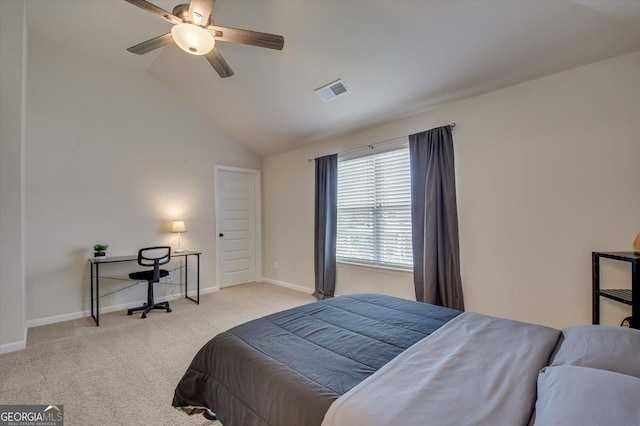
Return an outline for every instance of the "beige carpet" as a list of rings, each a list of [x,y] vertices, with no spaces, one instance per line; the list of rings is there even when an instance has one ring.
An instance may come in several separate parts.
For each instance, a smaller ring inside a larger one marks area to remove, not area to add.
[[[140,314],[128,317],[124,311],[101,315],[98,328],[90,317],[29,329],[26,350],[0,355],[0,404],[63,404],[65,425],[197,425],[220,426],[220,423],[206,420],[200,415],[188,416],[171,407],[174,389],[194,356],[201,346],[218,333],[243,322],[278,311],[315,301],[310,295],[262,283],[252,283],[224,289],[218,292],[201,296],[200,306],[184,298],[170,302],[174,312],[154,311],[145,319],[140,319]]]

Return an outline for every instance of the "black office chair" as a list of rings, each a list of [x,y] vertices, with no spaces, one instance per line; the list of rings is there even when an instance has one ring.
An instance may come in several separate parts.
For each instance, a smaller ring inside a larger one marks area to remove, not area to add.
[[[170,260],[170,254],[171,248],[168,246],[158,246],[140,249],[138,255],[138,264],[142,266],[153,266],[153,270],[148,270],[130,273],[129,278],[133,280],[146,280],[148,283],[148,297],[147,302],[141,307],[129,309],[127,314],[131,316],[134,311],[143,311],[141,318],[146,318],[147,313],[155,309],[163,309],[167,312],[171,312],[168,302],[154,303],[153,283],[159,282],[160,278],[170,275],[168,270],[160,269],[160,265],[167,264]]]

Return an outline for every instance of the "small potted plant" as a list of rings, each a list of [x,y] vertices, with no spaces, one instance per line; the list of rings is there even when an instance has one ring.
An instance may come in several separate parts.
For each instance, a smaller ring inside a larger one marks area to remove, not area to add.
[[[96,244],[93,246],[94,252],[94,258],[104,258],[106,255],[106,250],[108,249],[109,245],[101,244]]]

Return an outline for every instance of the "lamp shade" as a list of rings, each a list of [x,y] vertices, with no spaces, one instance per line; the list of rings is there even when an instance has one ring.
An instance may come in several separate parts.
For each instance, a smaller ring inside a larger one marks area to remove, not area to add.
[[[177,221],[173,221],[172,229],[171,232],[176,233],[181,233],[186,232],[185,224],[184,221],[180,220],[175,220]]]
[[[186,52],[195,55],[204,55],[208,53],[213,49],[215,42],[213,35],[203,28],[193,24],[187,23],[181,23],[173,26],[171,30],[172,37],[177,45]]]

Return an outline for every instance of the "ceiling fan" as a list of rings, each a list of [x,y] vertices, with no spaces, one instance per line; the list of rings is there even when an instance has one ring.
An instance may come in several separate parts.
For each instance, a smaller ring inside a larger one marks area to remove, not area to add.
[[[283,36],[226,27],[215,26],[211,13],[216,0],[193,0],[188,4],[181,4],[176,6],[171,13],[144,0],[124,0],[173,24],[170,32],[141,43],[127,49],[130,52],[142,55],[170,43],[174,42],[184,51],[191,54],[205,56],[217,73],[223,78],[233,76],[233,72],[215,45],[216,41],[239,43],[278,50],[282,50],[284,43]]]

